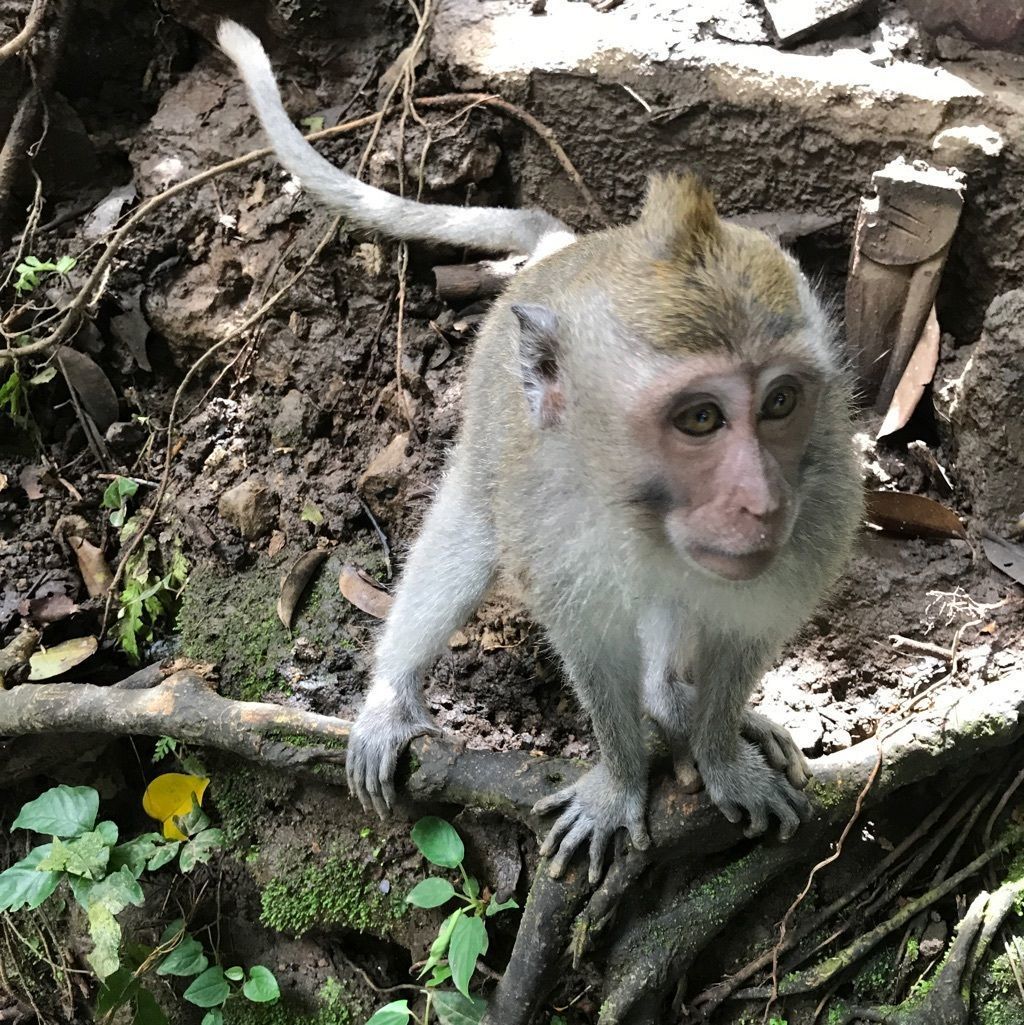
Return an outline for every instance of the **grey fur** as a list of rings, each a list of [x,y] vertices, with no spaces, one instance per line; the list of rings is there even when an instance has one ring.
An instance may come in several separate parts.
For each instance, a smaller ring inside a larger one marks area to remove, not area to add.
[[[763,832],[773,816],[787,837],[807,814],[805,762],[786,732],[745,707],[759,676],[837,578],[859,523],[862,501],[859,468],[851,443],[848,380],[820,306],[793,261],[805,353],[819,364],[824,382],[797,492],[799,501],[789,539],[765,573],[741,584],[723,580],[683,560],[652,525],[663,501],[654,457],[628,441],[627,400],[688,356],[652,349],[628,284],[656,257],[655,221],[676,232],[668,209],[641,222],[575,240],[558,221],[536,211],[467,210],[410,203],[363,185],[314,154],[285,116],[268,63],[255,37],[232,23],[223,23],[218,38],[242,72],[262,122],[282,161],[311,192],[358,223],[398,238],[419,238],[535,255],[494,305],[480,331],[467,374],[463,425],[443,482],[414,545],[376,651],[373,680],[350,737],[347,766],[350,788],[363,804],[384,816],[394,803],[393,771],[402,748],[416,734],[436,731],[424,699],[422,679],[451,633],[471,615],[500,574],[516,581],[534,618],[543,625],[594,725],[602,760],[578,782],[537,805],[537,814],[562,809],[542,848],[558,875],[579,847],[588,850],[590,878],[597,881],[610,837],[624,827],[639,848],[650,843],[644,819],[650,767],[642,717],[651,715],[669,736],[681,764],[695,756],[710,796],[731,820],[747,815],[751,834]],[[552,350],[556,365],[524,366],[524,350],[534,354],[539,336]],[[539,423],[536,406],[548,388],[557,388],[549,421]],[[662,181],[651,197],[667,194]]]

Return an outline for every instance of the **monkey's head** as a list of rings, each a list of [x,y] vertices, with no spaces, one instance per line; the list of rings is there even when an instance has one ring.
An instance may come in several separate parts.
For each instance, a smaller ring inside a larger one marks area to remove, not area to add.
[[[655,178],[638,222],[598,237],[597,245],[609,245],[608,280],[575,282],[579,292],[557,315],[548,307],[513,307],[521,326],[521,345],[528,402],[540,429],[571,431],[588,464],[585,472],[616,488],[632,518],[687,566],[729,581],[750,580],[765,571],[788,543],[800,513],[803,476],[815,441],[819,411],[829,389],[846,386],[826,318],[794,260],[765,234],[720,221],[708,191],[693,178]]]

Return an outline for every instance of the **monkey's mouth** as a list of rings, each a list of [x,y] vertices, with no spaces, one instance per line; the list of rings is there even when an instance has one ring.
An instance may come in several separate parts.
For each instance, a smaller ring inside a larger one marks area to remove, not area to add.
[[[735,581],[749,580],[761,574],[770,565],[776,553],[775,548],[765,548],[739,553],[732,553],[694,543],[687,547],[688,554],[698,566],[726,580]]]

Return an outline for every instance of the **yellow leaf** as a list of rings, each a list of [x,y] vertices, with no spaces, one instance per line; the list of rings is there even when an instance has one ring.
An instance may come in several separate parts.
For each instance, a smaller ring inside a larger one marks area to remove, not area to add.
[[[151,817],[163,823],[163,831],[165,838],[175,840],[188,839],[175,823],[174,818],[188,814],[192,808],[192,796],[201,805],[204,794],[209,782],[209,778],[179,773],[165,773],[153,779],[148,786],[143,797],[143,806],[146,813]]]

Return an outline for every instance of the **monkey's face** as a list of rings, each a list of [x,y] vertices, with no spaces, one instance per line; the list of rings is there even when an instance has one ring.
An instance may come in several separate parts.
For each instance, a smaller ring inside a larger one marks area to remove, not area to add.
[[[800,362],[773,362],[755,365],[733,356],[695,357],[657,381],[645,394],[646,414],[632,418],[646,452],[655,456],[646,469],[654,471],[633,495],[633,503],[659,519],[666,539],[687,564],[731,581],[749,580],[765,570],[788,540],[799,509],[800,466],[813,425],[820,387],[818,370]]]

